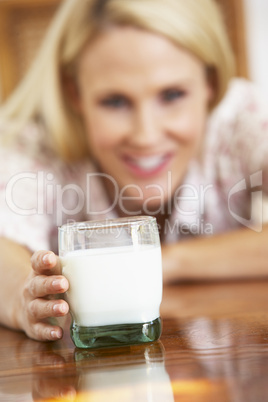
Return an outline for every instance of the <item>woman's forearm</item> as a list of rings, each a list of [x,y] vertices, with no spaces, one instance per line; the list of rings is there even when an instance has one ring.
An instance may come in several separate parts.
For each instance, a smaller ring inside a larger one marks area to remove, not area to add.
[[[242,229],[206,238],[198,238],[189,241],[168,245],[162,246],[163,262],[164,282],[170,282],[178,280],[209,280],[230,279],[255,278],[268,277],[268,225],[265,225],[261,233],[258,233],[248,229]]]
[[[0,301],[0,323],[14,329],[21,329],[18,320],[18,309],[20,305],[20,300],[22,288],[22,285],[31,270],[31,266],[30,262],[31,254],[26,248],[9,240],[4,238],[0,238],[0,276],[1,280]]]

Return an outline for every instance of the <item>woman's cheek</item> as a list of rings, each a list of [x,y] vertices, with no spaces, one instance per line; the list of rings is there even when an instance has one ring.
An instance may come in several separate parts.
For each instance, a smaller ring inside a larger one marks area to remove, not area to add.
[[[102,147],[107,147],[118,144],[127,134],[129,131],[129,124],[127,124],[122,117],[118,116],[110,116],[109,114],[99,113],[93,114],[87,122],[87,131],[90,141]]]
[[[187,143],[195,140],[198,139],[203,131],[203,124],[201,125],[192,115],[188,116],[184,116],[179,119],[176,121],[171,122],[167,127],[167,131],[169,134],[171,136],[178,141],[185,143]]]

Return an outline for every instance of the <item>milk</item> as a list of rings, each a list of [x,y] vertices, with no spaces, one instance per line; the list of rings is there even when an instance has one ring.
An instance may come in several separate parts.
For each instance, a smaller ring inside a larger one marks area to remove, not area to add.
[[[71,251],[65,257],[61,258],[63,269],[63,274],[68,279],[70,286],[66,296],[75,323],[80,326],[98,326],[118,324],[141,323],[152,321],[159,317],[159,310],[162,297],[162,275],[161,252],[160,246],[141,245],[137,246],[113,247],[108,248]]]

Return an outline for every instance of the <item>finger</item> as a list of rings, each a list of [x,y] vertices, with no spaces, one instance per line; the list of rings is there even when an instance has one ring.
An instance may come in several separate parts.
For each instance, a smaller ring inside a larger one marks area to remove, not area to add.
[[[48,324],[41,322],[37,322],[36,324],[32,325],[31,330],[27,332],[28,336],[29,336],[33,339],[41,341],[50,341],[57,340],[61,339],[63,335],[63,331],[61,327],[56,326],[52,326]]]
[[[45,318],[65,316],[68,312],[69,311],[69,307],[66,301],[62,300],[50,300],[40,299],[36,299],[32,301],[31,301],[28,306],[28,311],[31,318],[35,320],[41,320]]]
[[[38,367],[42,366],[46,366],[61,367],[63,368],[66,362],[63,356],[59,356],[61,355],[55,353],[50,350],[46,349],[47,350],[43,353],[35,353],[33,356],[33,362],[34,366],[38,366]],[[44,346],[46,345],[40,344]]]
[[[31,261],[33,269],[37,274],[41,274],[45,273],[46,275],[50,275],[61,274],[61,265],[59,257],[55,255],[52,251],[46,251],[42,250],[44,251],[38,251],[33,254],[31,258]]]
[[[28,285],[28,291],[30,295],[34,298],[38,298],[43,297],[49,295],[53,295],[66,292],[69,287],[69,283],[67,279],[63,276],[56,276],[38,275],[31,279]]]
[[[73,401],[77,400],[76,398],[77,394],[74,386],[69,385],[70,377],[66,377],[63,382],[60,378],[53,378],[49,377],[49,379],[40,377],[35,381],[33,383],[34,387],[33,391],[33,395],[36,399],[33,400],[47,399],[51,400],[52,399],[62,400],[69,401]]]

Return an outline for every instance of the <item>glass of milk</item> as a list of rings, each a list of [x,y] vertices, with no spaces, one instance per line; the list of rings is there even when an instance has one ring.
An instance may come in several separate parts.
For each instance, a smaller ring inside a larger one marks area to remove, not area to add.
[[[69,304],[72,318],[71,331],[71,336],[75,345],[80,348],[91,348],[137,344],[155,341],[161,336],[161,323],[159,311],[162,298],[162,270],[160,240],[155,218],[146,216],[99,221],[94,221],[66,224],[59,228],[59,253],[62,264],[62,274],[68,279],[70,286],[66,294],[66,299]]]

